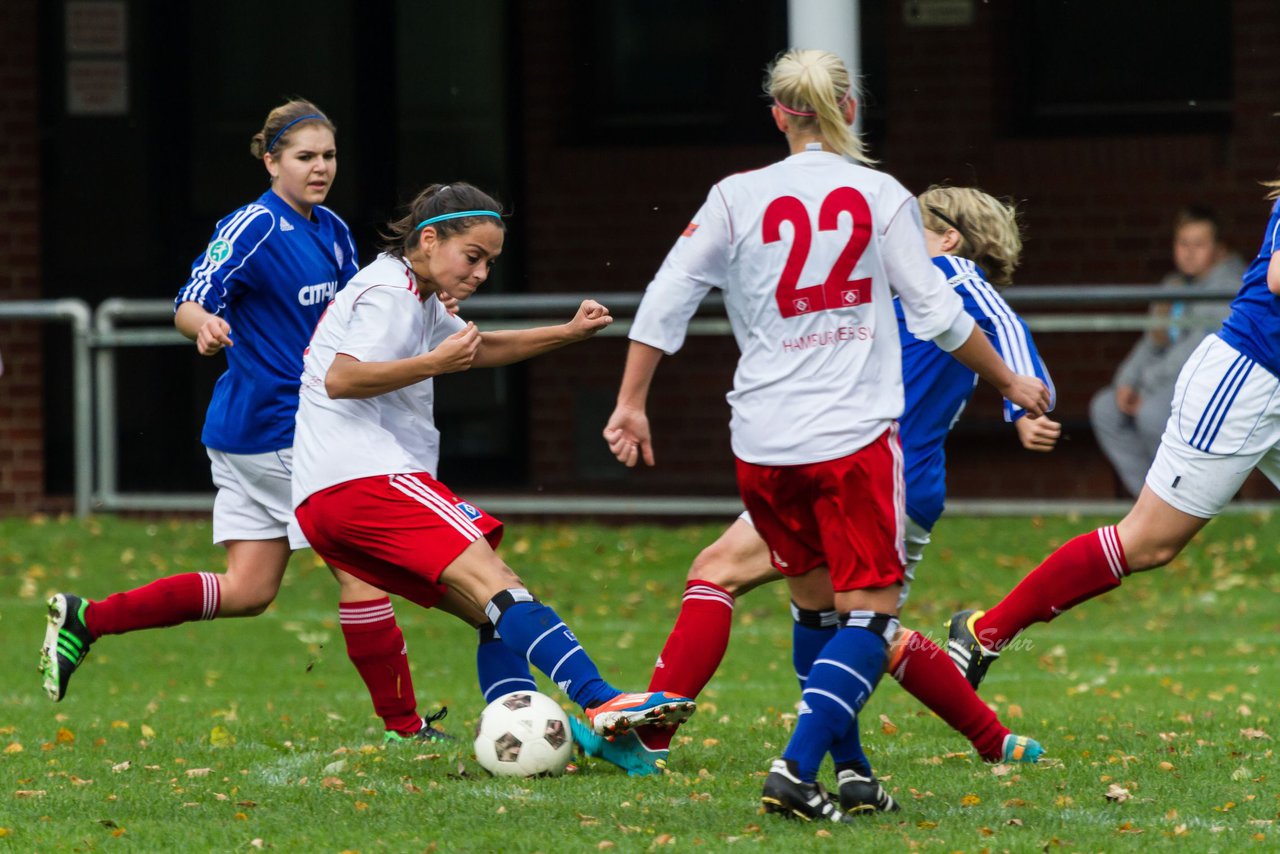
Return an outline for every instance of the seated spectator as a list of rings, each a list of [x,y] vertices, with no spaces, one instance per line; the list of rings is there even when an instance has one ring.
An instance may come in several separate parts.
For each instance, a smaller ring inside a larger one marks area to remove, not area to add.
[[[1151,317],[1172,319],[1173,325],[1148,330],[1120,365],[1111,384],[1097,392],[1090,405],[1090,418],[1096,440],[1116,470],[1127,492],[1138,496],[1169,416],[1175,383],[1184,361],[1208,333],[1215,331],[1229,312],[1229,301],[1172,300],[1152,303]],[[1221,237],[1220,223],[1214,211],[1202,205],[1192,205],[1182,210],[1175,219],[1173,253],[1175,268],[1161,283],[1175,294],[1191,287],[1231,290],[1238,288],[1245,267],[1239,256],[1230,252]]]

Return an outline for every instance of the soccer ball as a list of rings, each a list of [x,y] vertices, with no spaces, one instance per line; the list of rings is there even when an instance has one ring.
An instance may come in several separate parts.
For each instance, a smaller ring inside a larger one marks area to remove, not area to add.
[[[567,715],[553,699],[541,693],[530,691],[515,691],[497,698],[484,709],[478,722],[474,748],[478,763],[493,775],[524,777],[561,775],[571,757],[573,745]]]

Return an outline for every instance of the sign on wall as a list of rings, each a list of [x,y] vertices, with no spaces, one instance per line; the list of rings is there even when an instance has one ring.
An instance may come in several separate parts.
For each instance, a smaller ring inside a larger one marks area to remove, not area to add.
[[[123,0],[69,0],[66,4],[66,31],[65,36],[67,113],[72,116],[120,116],[127,115],[129,104],[127,41],[127,3]]]

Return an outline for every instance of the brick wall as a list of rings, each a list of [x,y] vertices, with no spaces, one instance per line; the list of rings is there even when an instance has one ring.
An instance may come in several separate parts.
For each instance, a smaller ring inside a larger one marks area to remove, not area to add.
[[[0,33],[4,33],[4,50],[0,51],[0,292],[0,300],[35,299],[40,297],[39,240],[39,171],[36,45],[37,37],[37,0],[10,0],[0,5]],[[41,329],[36,323],[0,321],[0,350],[6,371],[0,379],[0,512],[28,512],[44,505],[43,431]]]
[[[1024,200],[1028,239],[1019,283],[1154,283],[1169,269],[1169,222],[1176,207],[1200,199],[1222,211],[1229,240],[1246,255],[1255,250],[1267,209],[1257,181],[1275,176],[1280,152],[1274,142],[1280,106],[1280,7],[1268,0],[1234,0],[1235,50],[1233,124],[1231,132],[1026,138],[1002,133],[1005,64],[991,5],[978,3],[974,26],[962,29],[906,28],[896,2],[886,21],[889,122],[880,156],[885,168],[916,192],[939,180],[971,184]],[[555,1],[524,12],[524,93],[528,175],[521,228],[528,229],[530,288],[535,291],[634,291],[643,287],[713,181],[731,172],[771,162],[784,154],[783,146],[585,146],[573,133],[572,75],[591,72],[568,41],[570,4]],[[1061,395],[1056,417],[1068,424],[1070,438],[1047,458],[1021,451],[1012,430],[987,427],[999,414],[995,393],[980,392],[949,445],[953,496],[1113,496],[1118,485],[1087,430],[1087,403],[1094,390],[1106,384],[1135,335],[1043,334],[1039,341]],[[661,367],[650,405],[660,458],[658,470],[631,476],[627,491],[727,493],[734,489],[723,392],[729,387],[736,351],[730,338],[697,339]],[[536,486],[550,490],[578,490],[614,476],[596,469],[608,459],[574,445],[598,432],[609,410],[625,354],[625,343],[612,339],[539,361],[530,368],[532,472]]]

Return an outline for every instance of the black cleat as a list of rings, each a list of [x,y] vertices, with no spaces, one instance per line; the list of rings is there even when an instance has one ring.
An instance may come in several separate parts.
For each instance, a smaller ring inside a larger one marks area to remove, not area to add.
[[[894,812],[900,809],[898,804],[873,776],[863,776],[851,768],[838,772],[837,779],[839,794],[839,805],[846,814],[855,817],[876,812]]]
[[[71,676],[83,661],[88,652],[93,639],[84,621],[84,614],[90,602],[73,594],[59,592],[48,600],[47,628],[41,651],[39,668],[45,692],[53,702],[61,701],[65,697]]]
[[[449,709],[445,705],[437,712],[423,719],[423,727],[412,734],[405,735],[389,729],[384,735],[384,745],[417,744],[430,744],[447,745],[457,742],[457,738],[443,731],[432,726],[432,724],[446,717]]]
[[[852,819],[842,811],[819,783],[806,783],[798,779],[789,771],[785,760],[774,760],[764,785],[761,800],[766,813],[776,813],[787,819],[797,818],[806,821],[827,821],[839,823],[849,823]]]
[[[954,614],[947,624],[948,632],[947,652],[950,658],[973,688],[977,690],[994,660],[999,657],[999,653],[988,650],[979,641],[974,630],[974,623],[986,612],[979,610],[964,610]]]

